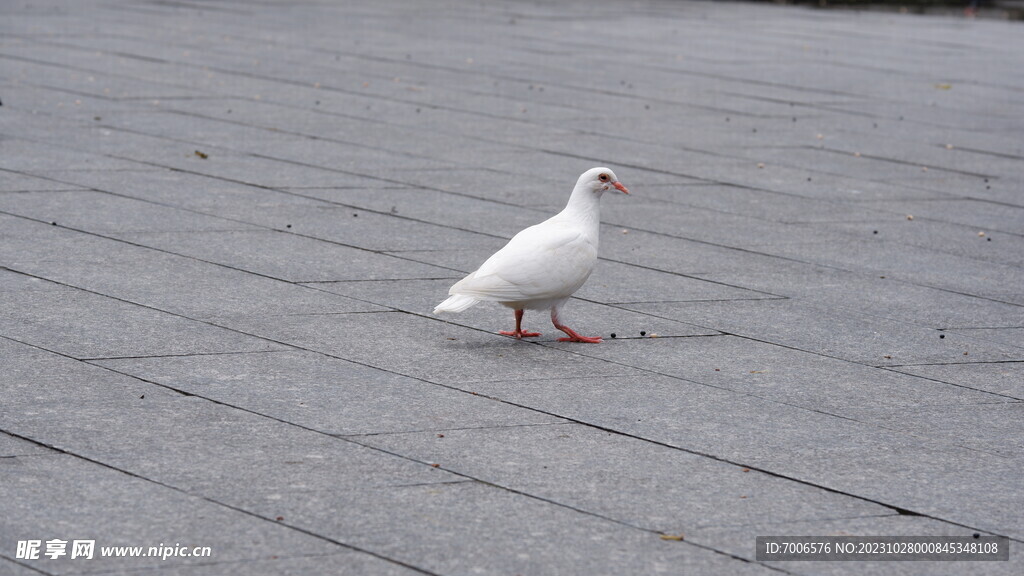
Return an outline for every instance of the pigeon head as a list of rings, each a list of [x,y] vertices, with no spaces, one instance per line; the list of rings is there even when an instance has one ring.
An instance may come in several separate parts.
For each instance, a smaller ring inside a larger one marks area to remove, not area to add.
[[[599,195],[608,190],[614,188],[628,195],[630,191],[622,184],[618,180],[614,173],[609,168],[603,167],[597,167],[589,170],[582,174],[577,183],[577,188],[583,187]]]

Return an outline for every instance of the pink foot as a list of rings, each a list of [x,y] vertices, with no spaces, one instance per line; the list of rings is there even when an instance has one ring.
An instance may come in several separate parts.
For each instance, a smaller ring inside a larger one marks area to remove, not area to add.
[[[538,332],[530,332],[519,330],[514,331],[501,331],[498,333],[502,335],[513,336],[518,339],[526,337],[537,337],[542,335]]]
[[[520,309],[515,311],[515,315],[516,323],[514,331],[500,331],[499,333],[502,335],[514,336],[517,340],[526,337],[537,337],[542,335],[538,332],[526,332],[521,329],[521,326],[524,310]]]
[[[567,334],[570,337],[564,338],[559,338],[559,342],[599,343],[603,343],[603,339],[600,337],[586,337],[580,335],[570,328],[560,324],[555,327]]]
[[[602,337],[588,337],[577,335],[573,337],[567,337],[559,338],[558,341],[563,342],[595,343],[602,343],[603,341]]]

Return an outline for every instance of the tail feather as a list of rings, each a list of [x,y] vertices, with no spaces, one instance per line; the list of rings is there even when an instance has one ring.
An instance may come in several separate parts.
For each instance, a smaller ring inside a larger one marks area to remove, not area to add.
[[[480,299],[470,296],[461,294],[457,294],[451,296],[436,307],[433,312],[435,314],[446,312],[451,312],[456,313],[461,312],[479,303]]]

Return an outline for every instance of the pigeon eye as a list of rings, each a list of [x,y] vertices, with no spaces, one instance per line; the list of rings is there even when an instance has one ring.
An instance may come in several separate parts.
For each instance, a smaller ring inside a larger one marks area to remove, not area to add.
[[[608,182],[609,180],[609,176],[606,174],[603,173],[599,176],[599,180],[602,182]]]

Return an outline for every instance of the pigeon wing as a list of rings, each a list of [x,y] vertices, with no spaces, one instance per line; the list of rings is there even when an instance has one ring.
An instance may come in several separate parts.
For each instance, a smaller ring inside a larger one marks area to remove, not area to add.
[[[583,284],[592,272],[597,255],[597,249],[577,227],[566,226],[556,222],[547,222],[522,230],[504,247],[488,259],[480,268],[452,287],[449,294],[463,294],[486,300],[510,302],[520,302],[568,297]]]

